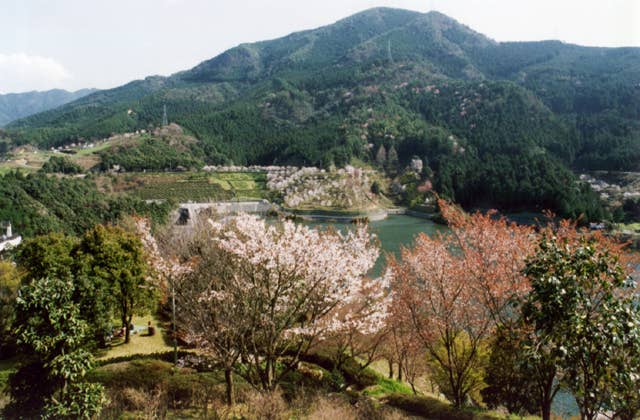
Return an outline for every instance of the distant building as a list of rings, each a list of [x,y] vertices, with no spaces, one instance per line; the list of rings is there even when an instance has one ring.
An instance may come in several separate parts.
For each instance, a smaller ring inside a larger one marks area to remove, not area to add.
[[[5,233],[0,237],[0,253],[4,251],[19,245],[23,238],[19,235],[14,235],[12,231],[12,227],[10,222],[0,222],[0,228],[4,229]]]

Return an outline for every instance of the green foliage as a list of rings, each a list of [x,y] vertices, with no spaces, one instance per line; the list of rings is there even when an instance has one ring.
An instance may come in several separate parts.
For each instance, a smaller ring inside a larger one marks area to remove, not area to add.
[[[130,314],[142,311],[155,303],[155,295],[151,287],[141,288],[146,267],[141,252],[141,245],[137,237],[118,228],[99,225],[88,231],[81,238],[55,233],[28,239],[17,249],[16,260],[23,273],[22,284],[28,284],[46,276],[52,276],[72,282],[74,288],[73,299],[80,310],[81,318],[90,326],[90,332],[86,334],[88,339],[84,345],[89,348],[105,346],[105,337],[111,330],[111,318],[115,313],[121,320],[123,308],[127,309],[127,318],[130,324]]]
[[[524,338],[516,330],[503,325],[499,327],[492,341],[489,362],[487,366],[485,379],[487,387],[481,390],[482,399],[489,407],[494,408],[505,406],[509,412],[521,415],[536,413],[541,405],[539,389],[536,383],[535,378],[538,373],[535,366],[526,360],[526,356]]]
[[[23,349],[22,354],[23,360],[20,368],[10,378],[11,403],[7,408],[8,414],[17,413],[28,416],[40,413],[46,416],[80,417],[89,418],[98,413],[105,401],[102,387],[84,385],[83,381],[87,372],[92,366],[92,355],[84,349],[88,327],[85,321],[81,319],[78,305],[73,301],[74,285],[69,279],[43,278],[22,286],[17,300],[15,325],[18,343]]]
[[[451,343],[447,346],[442,342],[434,349],[428,360],[432,380],[436,383],[440,392],[446,396],[448,400],[457,402],[460,406],[466,403],[468,398],[475,402],[481,402],[480,391],[486,386],[484,381],[485,369],[489,356],[487,347],[481,343],[472,346],[471,340],[462,332],[451,339]]]
[[[10,262],[0,260],[0,359],[3,359],[12,353],[12,348],[14,344],[13,336],[11,328],[14,318],[15,309],[14,309],[19,283],[19,278],[14,264]]]
[[[153,76],[115,89],[97,92],[59,109],[12,123],[6,132],[15,144],[59,145],[82,139],[97,139],[159,125],[164,103],[169,111],[169,118],[195,135],[200,141],[176,152],[161,141],[147,139],[135,145],[103,152],[103,169],[117,163],[128,169],[163,169],[207,163],[329,165],[342,166],[355,158],[387,165],[395,174],[415,155],[428,162],[437,192],[469,207],[488,206],[509,210],[549,208],[564,216],[576,217],[583,213],[590,221],[609,217],[588,187],[575,188],[575,178],[567,168],[637,170],[640,154],[638,141],[640,106],[637,82],[640,71],[640,54],[637,49],[597,49],[552,42],[496,43],[437,12],[425,14],[391,9],[374,9],[353,16],[332,25],[270,41],[241,45],[186,71],[167,78]],[[391,60],[387,47],[392,45]]]
[[[18,248],[16,254],[16,263],[25,271],[22,282],[26,284],[48,276],[54,276],[61,279],[72,279],[74,274],[75,260],[71,250],[78,244],[78,238],[60,233],[49,233],[51,234],[26,239]]]
[[[547,344],[546,348],[563,372],[562,382],[572,391],[585,418],[592,419],[606,406],[616,410],[616,401],[624,400],[624,396],[616,396],[616,383],[638,384],[638,365],[625,363],[637,358],[640,335],[640,326],[637,303],[630,297],[624,297],[624,288],[629,285],[623,269],[617,258],[592,239],[581,238],[577,244],[571,244],[554,239],[542,238],[537,254],[529,260],[525,271],[531,281],[532,290],[523,310],[526,319]],[[631,411],[637,413],[640,407],[636,405]]]
[[[391,394],[403,394],[412,395],[414,394],[410,386],[402,382],[401,382],[381,376],[378,376],[378,383],[372,388],[367,389],[363,392],[367,395],[376,396],[381,396]]]
[[[127,171],[134,171],[153,170],[157,171],[170,170],[175,170],[180,167],[185,168],[199,168],[203,166],[202,156],[204,152],[198,147],[191,144],[192,148],[181,147],[179,148],[164,139],[158,139],[150,137],[144,137],[134,143],[118,146],[102,151],[98,153],[101,159],[99,166],[100,170],[108,170],[117,165]]]
[[[103,282],[106,293],[105,299],[109,300],[114,311],[126,328],[125,343],[129,341],[129,327],[134,314],[142,315],[156,304],[156,291],[154,286],[146,281],[146,274],[147,268],[142,243],[137,236],[118,227],[98,225],[85,233],[76,254],[83,260],[83,274],[94,282]]]
[[[61,156],[52,156],[42,165],[41,171],[45,173],[79,174],[83,172],[83,169],[77,164],[71,161],[69,158]]]
[[[53,400],[48,404],[44,418],[63,419],[93,419],[101,412],[102,408],[107,402],[102,385],[90,383],[71,383],[64,395],[64,399],[57,400]]]
[[[134,213],[151,216],[156,222],[165,220],[170,210],[170,203],[148,203],[125,196],[111,197],[99,192],[91,179],[60,178],[37,174],[25,175],[19,172],[12,172],[0,177],[0,220],[10,220],[15,231],[26,237],[57,231],[61,231],[78,235],[96,224],[116,221],[123,216]]]

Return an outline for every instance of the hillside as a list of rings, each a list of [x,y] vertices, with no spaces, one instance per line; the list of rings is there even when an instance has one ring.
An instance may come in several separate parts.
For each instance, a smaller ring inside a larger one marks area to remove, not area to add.
[[[191,69],[168,77],[152,76],[115,89],[97,92],[60,108],[14,122],[6,130],[15,144],[31,143],[46,147],[158,126],[166,103],[170,120],[179,124],[198,139],[205,164],[280,164],[342,166],[355,158],[373,163],[380,146],[397,149],[400,169],[416,155],[425,162],[436,190],[468,206],[498,206],[505,209],[550,208],[572,217],[587,211],[594,218],[601,217],[588,187],[572,188],[576,180],[570,169],[593,170],[640,170],[640,48],[589,48],[555,42],[497,43],[438,12],[420,13],[380,7],[362,12],[330,25],[263,42],[239,45]]]
[[[84,89],[73,92],[59,89],[55,89],[41,92],[35,91],[23,93],[18,93],[0,94],[0,127],[1,127],[12,121],[55,108],[59,106],[73,101],[90,94],[96,92],[96,89]]]

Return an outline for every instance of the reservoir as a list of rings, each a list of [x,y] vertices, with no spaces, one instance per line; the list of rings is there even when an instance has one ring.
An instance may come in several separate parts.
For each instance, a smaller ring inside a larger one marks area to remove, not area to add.
[[[433,235],[437,232],[443,232],[447,230],[446,226],[437,224],[428,219],[421,218],[405,215],[390,215],[383,220],[369,222],[369,229],[370,233],[375,234],[380,243],[380,255],[375,265],[369,274],[374,277],[381,275],[385,265],[385,254],[392,253],[399,257],[401,246],[411,246],[416,236],[420,233],[425,233],[429,235]],[[303,221],[304,224],[312,227],[323,228],[333,227],[341,230],[352,229],[355,225],[348,223],[325,222],[315,221]]]

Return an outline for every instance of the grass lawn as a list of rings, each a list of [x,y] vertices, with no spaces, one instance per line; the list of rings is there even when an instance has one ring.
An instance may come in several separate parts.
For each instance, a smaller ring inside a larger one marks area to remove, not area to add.
[[[105,351],[100,353],[97,358],[99,360],[104,360],[118,357],[129,356],[135,354],[150,354],[160,352],[170,351],[173,347],[165,342],[164,333],[159,326],[159,322],[155,317],[151,316],[138,317],[134,315],[133,322],[136,329],[136,334],[131,334],[129,344],[124,344],[124,338],[115,339],[112,343],[111,347]],[[147,336],[147,325],[150,320],[152,326],[156,327],[156,333],[152,336]]]

